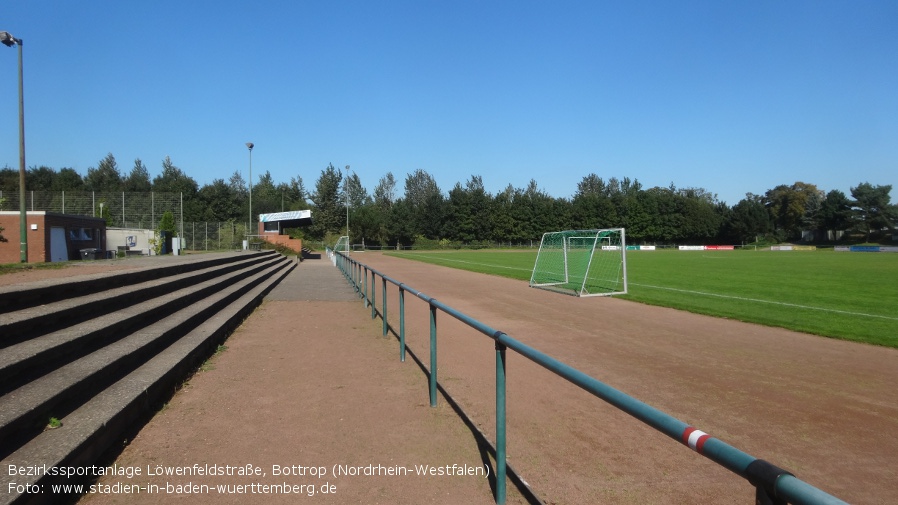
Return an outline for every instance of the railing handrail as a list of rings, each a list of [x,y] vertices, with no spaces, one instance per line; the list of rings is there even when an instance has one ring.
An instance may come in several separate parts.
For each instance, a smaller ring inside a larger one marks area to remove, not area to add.
[[[814,505],[847,504],[843,501],[795,477],[789,472],[748,454],[674,417],[604,383],[463,313],[444,303],[349,257],[341,252],[335,252],[343,260],[337,265],[354,285],[356,281],[344,267],[342,261],[348,261],[388,282],[428,303],[431,307],[440,310],[494,340],[498,347],[508,348],[657,430],[687,446],[698,453],[744,478],[761,493],[765,492],[770,499],[801,505]],[[382,315],[386,331],[386,316]],[[497,474],[497,480],[506,476]]]

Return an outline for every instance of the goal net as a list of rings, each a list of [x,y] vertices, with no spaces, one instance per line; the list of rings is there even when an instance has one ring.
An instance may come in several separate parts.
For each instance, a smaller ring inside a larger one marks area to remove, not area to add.
[[[529,286],[562,292],[579,296],[606,296],[627,293],[626,254],[625,233],[623,228],[590,230],[571,230],[545,233],[542,238]]]

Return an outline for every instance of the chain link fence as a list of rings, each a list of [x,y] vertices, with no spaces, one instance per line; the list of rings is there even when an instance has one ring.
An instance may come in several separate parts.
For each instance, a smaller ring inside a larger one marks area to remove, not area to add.
[[[177,236],[184,238],[182,247],[191,250],[234,250],[242,247],[242,241],[246,238],[248,226],[247,222],[183,222],[183,202],[181,193],[142,192],[57,191],[25,191],[26,210],[106,218],[108,227],[157,230],[163,214],[170,211],[173,217]],[[0,211],[14,211],[20,208],[20,193],[10,191],[0,191]]]
[[[183,248],[190,250],[208,251],[219,250],[236,250],[242,248],[242,242],[246,236],[246,224],[231,222],[188,222],[183,224]]]
[[[26,191],[24,196],[27,210],[107,218],[107,225],[111,227],[156,229],[164,212],[171,212],[177,224],[181,222],[183,207],[180,193],[143,192],[139,193],[118,192],[70,191]],[[18,192],[0,191],[0,210],[19,210],[20,196]]]

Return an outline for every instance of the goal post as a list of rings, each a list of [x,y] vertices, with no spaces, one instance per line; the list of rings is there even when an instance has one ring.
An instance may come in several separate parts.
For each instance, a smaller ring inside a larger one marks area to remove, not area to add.
[[[531,287],[553,290],[577,296],[607,296],[627,293],[626,253],[625,232],[624,228],[609,228],[611,229],[571,230],[545,233],[542,237],[530,282]]]
[[[341,236],[335,244],[334,249],[336,251],[340,251],[348,253],[350,248],[349,241],[349,236]]]

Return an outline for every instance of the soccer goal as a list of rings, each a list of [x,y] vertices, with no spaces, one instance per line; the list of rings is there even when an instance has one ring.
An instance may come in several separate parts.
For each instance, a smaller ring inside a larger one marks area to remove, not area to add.
[[[530,282],[531,287],[547,289],[580,296],[607,296],[627,293],[626,253],[625,234],[624,228],[590,230],[571,230],[545,233],[542,238]]]
[[[349,236],[341,236],[337,241],[334,247],[335,251],[349,252],[350,247],[349,240]]]

